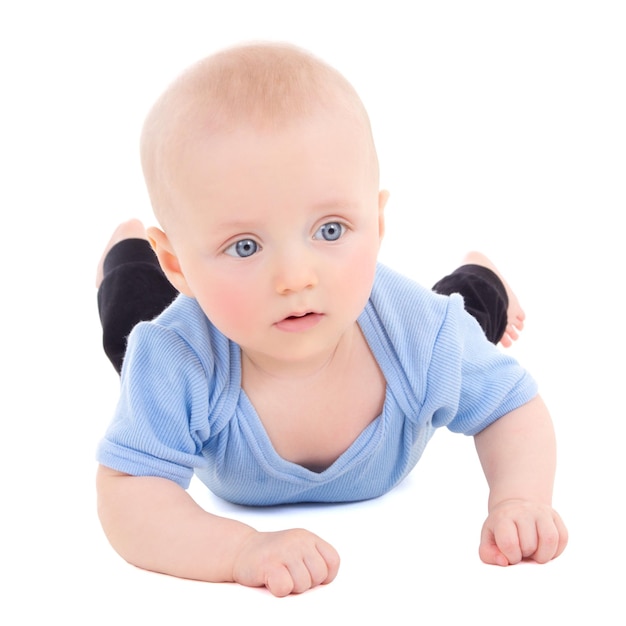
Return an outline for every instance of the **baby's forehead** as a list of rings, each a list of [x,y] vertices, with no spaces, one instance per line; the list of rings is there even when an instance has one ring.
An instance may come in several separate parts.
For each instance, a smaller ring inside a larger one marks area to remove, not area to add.
[[[362,104],[354,89],[342,75],[329,65],[306,52],[290,46],[276,45],[252,45],[227,50],[202,60],[191,67],[175,81],[155,108],[168,121],[184,124],[200,115],[204,123],[217,127],[250,123],[260,127],[278,125],[309,116],[321,109],[345,109],[352,114],[367,117]]]

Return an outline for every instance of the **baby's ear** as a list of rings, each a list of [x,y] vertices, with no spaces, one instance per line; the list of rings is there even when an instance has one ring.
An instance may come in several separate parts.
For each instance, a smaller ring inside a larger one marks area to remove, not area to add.
[[[379,219],[379,235],[381,242],[385,232],[385,216],[384,212],[390,193],[386,190],[381,190],[378,197]]]
[[[194,296],[188,285],[177,256],[166,234],[157,227],[151,227],[146,230],[147,237],[158,259],[160,266],[170,282],[180,293],[192,297]]]

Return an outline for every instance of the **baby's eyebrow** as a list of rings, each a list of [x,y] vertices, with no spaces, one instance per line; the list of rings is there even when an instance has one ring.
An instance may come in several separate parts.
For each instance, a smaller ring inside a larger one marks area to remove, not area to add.
[[[358,203],[351,200],[346,200],[339,199],[335,200],[330,200],[317,203],[312,206],[312,209],[316,211],[323,212],[349,211],[358,208]]]
[[[216,226],[214,232],[221,233],[222,231],[226,232],[237,231],[244,231],[253,230],[259,223],[249,220],[233,219],[218,223]]]

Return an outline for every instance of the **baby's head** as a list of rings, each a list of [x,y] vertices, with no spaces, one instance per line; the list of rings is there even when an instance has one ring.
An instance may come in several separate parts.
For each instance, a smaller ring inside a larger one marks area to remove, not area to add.
[[[223,50],[196,63],[176,79],[157,101],[146,119],[141,140],[141,159],[150,199],[157,218],[164,227],[179,219],[182,208],[177,192],[186,185],[187,168],[198,165],[189,162],[192,144],[205,141],[208,145],[217,137],[247,130],[272,133],[322,113],[326,113],[355,128],[369,157],[371,183],[378,188],[378,162],[367,113],[357,93],[348,81],[336,70],[304,50],[285,44],[249,44]]]
[[[377,157],[366,112],[354,89],[338,72],[307,53],[288,45],[264,45],[236,47],[209,57],[190,68],[160,98],[147,118],[142,137],[142,161],[151,201],[161,227],[147,230],[165,274],[181,293],[195,298],[213,324],[247,353],[270,358],[277,362],[301,360],[331,352],[362,311],[371,291],[383,228],[383,211],[387,194],[379,190]]]

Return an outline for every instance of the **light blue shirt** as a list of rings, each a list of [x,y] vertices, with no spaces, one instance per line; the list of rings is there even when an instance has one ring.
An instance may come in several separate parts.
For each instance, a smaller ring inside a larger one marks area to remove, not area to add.
[[[130,335],[121,378],[121,394],[114,418],[97,451],[99,463],[130,475],[166,477],[187,489],[194,471],[213,493],[231,502],[250,505],[271,505],[280,503],[353,501],[378,497],[394,487],[413,469],[434,431],[441,426],[471,436],[536,396],[536,383],[515,360],[487,341],[476,320],[464,311],[461,297],[436,294],[379,264],[372,294],[358,322],[387,382],[384,410],[328,469],[319,473],[285,460],[276,453],[259,418],[241,386],[240,348],[214,328],[194,299],[181,296],[156,320],[139,324]]]

